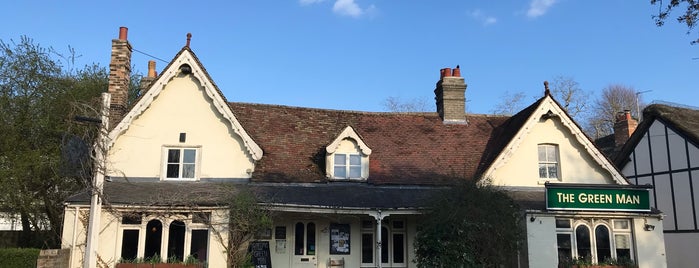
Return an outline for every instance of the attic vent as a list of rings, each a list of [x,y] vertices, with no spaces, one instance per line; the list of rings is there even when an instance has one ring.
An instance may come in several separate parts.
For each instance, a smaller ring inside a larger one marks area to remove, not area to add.
[[[182,64],[179,68],[181,72],[182,73],[186,75],[191,74],[192,70],[191,66],[187,64]]]

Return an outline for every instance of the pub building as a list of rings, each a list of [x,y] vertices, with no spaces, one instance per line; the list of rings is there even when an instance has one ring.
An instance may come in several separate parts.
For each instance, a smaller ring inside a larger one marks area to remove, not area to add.
[[[466,84],[460,67],[441,69],[435,87],[425,86],[435,94],[436,112],[362,112],[234,102],[229,103],[190,46],[191,34],[185,45],[159,73],[152,60],[138,99],[128,105],[131,50],[126,27],[121,27],[118,39],[113,39],[108,92],[104,96],[109,120],[101,120],[108,130],[103,139],[104,154],[94,166],[106,166],[95,178],[105,177],[97,191],[78,193],[65,201],[62,247],[70,250],[69,267],[115,266],[124,260],[147,259],[182,261],[193,258],[212,267],[226,267],[230,242],[228,228],[232,217],[224,202],[242,191],[251,191],[262,206],[273,212],[272,227],[258,235],[250,247],[256,267],[416,267],[414,244],[421,214],[428,208],[430,197],[463,180],[472,180],[502,188],[521,206],[526,235],[520,251],[513,253],[512,267],[555,267],[571,259],[584,258],[598,264],[610,259],[630,259],[642,267],[666,267],[662,213],[649,206],[648,187],[630,185],[551,95],[546,82],[543,96],[516,114],[507,116],[466,113]],[[348,100],[362,102],[362,98],[348,93]],[[322,81],[315,77],[299,78]]]

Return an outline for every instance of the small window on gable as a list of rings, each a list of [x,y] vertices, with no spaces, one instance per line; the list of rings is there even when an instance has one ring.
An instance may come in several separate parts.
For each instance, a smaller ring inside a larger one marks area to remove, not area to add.
[[[197,177],[197,170],[199,163],[199,148],[191,148],[183,147],[181,148],[164,148],[164,156],[163,179],[168,180],[195,180]]]
[[[326,169],[327,177],[336,180],[367,180],[369,172],[369,157],[371,150],[362,141],[352,128],[348,126],[331,144],[326,147]]]
[[[546,180],[558,180],[560,177],[559,171],[559,167],[558,146],[554,144],[538,144],[538,160],[539,178]]]

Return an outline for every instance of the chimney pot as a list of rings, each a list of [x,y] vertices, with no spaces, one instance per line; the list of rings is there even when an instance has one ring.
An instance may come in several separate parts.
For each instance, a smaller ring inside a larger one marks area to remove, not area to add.
[[[128,29],[129,28],[121,26],[119,30],[119,39],[122,40],[127,40],[128,30]]]
[[[459,66],[457,64],[457,66],[454,70],[453,68],[452,75],[452,76],[457,77],[461,77],[460,70]]]

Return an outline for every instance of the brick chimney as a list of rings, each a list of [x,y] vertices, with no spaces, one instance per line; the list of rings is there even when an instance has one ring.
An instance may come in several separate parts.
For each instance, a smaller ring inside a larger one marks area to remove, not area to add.
[[[615,142],[616,148],[620,148],[629,138],[633,133],[638,125],[637,119],[632,118],[631,114],[629,110],[622,111],[617,114],[616,121],[614,125],[614,132]]]
[[[439,115],[445,123],[466,123],[465,114],[465,93],[467,85],[465,83],[464,79],[460,74],[460,69],[458,64],[455,69],[447,68],[440,69],[440,80],[436,83],[435,96],[437,111]]]
[[[156,63],[153,59],[148,62],[148,71],[147,76],[141,78],[141,80],[139,86],[139,96],[145,92],[151,85],[157,76],[156,67]]]
[[[109,78],[108,93],[111,93],[110,116],[109,125],[110,129],[115,127],[122,119],[128,109],[128,94],[130,83],[131,54],[132,48],[127,39],[128,28],[124,27],[120,27],[119,38],[112,40],[112,45]]]

